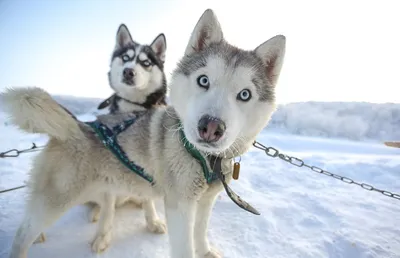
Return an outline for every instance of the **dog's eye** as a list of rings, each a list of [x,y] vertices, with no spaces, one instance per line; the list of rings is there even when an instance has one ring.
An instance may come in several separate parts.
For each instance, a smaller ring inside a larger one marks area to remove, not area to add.
[[[147,60],[146,60],[142,62],[143,66],[147,67],[151,65],[151,63]]]
[[[128,61],[130,58],[130,56],[125,54],[125,55],[122,56],[122,60],[124,61]]]
[[[249,101],[251,98],[251,91],[247,89],[244,89],[238,93],[237,98],[238,100],[245,101]]]
[[[200,75],[197,79],[197,84],[201,87],[208,89],[210,85],[209,78],[205,75]]]

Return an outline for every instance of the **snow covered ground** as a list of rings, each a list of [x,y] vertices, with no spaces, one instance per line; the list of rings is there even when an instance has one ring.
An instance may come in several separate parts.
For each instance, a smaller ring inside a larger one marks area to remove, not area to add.
[[[400,258],[400,229],[398,225],[400,214],[400,201],[321,175],[312,172],[308,169],[295,167],[280,160],[267,157],[263,152],[254,148],[242,158],[240,180],[232,182],[231,187],[244,199],[249,202],[261,212],[261,216],[256,216],[242,210],[232,203],[225,193],[221,193],[213,212],[209,232],[210,240],[225,257],[234,258],[325,258]],[[306,162],[324,168],[329,171],[394,192],[400,193],[400,149],[384,147],[379,140],[395,140],[400,138],[400,105],[375,105],[364,103],[298,103],[280,107],[267,129],[260,134],[258,140],[266,145],[275,147],[285,153],[302,158]],[[122,258],[129,257],[168,257],[168,241],[166,235],[153,235],[146,231],[142,211],[133,207],[126,207],[117,211],[115,222],[116,232],[111,248],[101,255],[91,254],[90,244],[97,225],[87,222],[88,210],[81,205],[68,212],[45,232],[48,238],[45,243],[33,245],[29,253],[31,258],[104,257]],[[8,257],[12,238],[21,219],[24,206],[25,189],[0,194],[0,258]],[[22,185],[35,152],[14,158],[0,159],[0,189]],[[9,124],[4,114],[0,113],[0,152],[13,148],[29,148],[32,141],[39,145],[46,142],[46,136],[23,134]],[[94,100],[57,97],[59,101],[85,121],[91,119],[99,100]],[[163,204],[157,201],[158,212],[163,216]]]

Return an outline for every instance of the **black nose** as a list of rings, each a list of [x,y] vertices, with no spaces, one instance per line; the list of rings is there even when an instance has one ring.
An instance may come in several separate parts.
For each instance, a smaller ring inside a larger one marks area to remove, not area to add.
[[[134,78],[135,74],[134,70],[131,68],[125,68],[123,71],[123,75],[126,80],[132,80]]]
[[[223,135],[226,129],[226,126],[224,122],[218,118],[212,117],[208,115],[205,115],[199,120],[198,125],[198,129],[200,137],[207,142],[215,142],[219,140]]]

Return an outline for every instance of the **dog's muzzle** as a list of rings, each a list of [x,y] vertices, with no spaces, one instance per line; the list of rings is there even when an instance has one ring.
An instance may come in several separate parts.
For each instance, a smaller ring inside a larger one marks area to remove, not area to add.
[[[226,125],[225,124],[221,119],[207,115],[203,115],[205,116],[202,116],[198,123],[198,131],[202,141],[209,143],[217,142],[223,135],[226,129]]]
[[[134,80],[136,73],[134,70],[135,69],[129,68],[125,68],[123,71],[123,82],[128,85],[132,85],[134,84]]]

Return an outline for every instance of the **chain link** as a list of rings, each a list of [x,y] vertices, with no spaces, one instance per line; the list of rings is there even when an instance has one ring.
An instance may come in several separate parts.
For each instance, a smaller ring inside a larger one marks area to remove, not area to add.
[[[300,167],[306,167],[317,173],[332,177],[341,181],[348,184],[353,184],[357,185],[366,190],[371,191],[375,191],[380,193],[388,197],[391,197],[395,199],[400,200],[400,195],[384,190],[378,189],[371,185],[365,183],[361,183],[357,182],[352,179],[329,172],[323,169],[316,166],[312,166],[307,164],[302,160],[298,158],[294,157],[281,153],[275,148],[271,147],[267,147],[260,143],[256,141],[253,144],[254,147],[263,151],[269,156],[273,158],[279,158],[295,166]]]
[[[18,157],[20,154],[34,152],[38,151],[44,148],[44,146],[38,146],[34,143],[32,143],[32,147],[27,149],[20,150],[16,149],[11,149],[7,151],[3,152],[0,153],[0,158]],[[24,185],[22,185],[17,187],[1,190],[0,189],[0,194],[16,190],[27,187]]]
[[[44,148],[44,146],[38,146],[34,143],[32,143],[32,147],[27,149],[20,150],[16,149],[11,149],[7,151],[0,153],[0,158],[17,157],[21,154],[25,153],[34,152],[38,151]]]
[[[298,167],[306,167],[317,173],[332,177],[341,181],[348,184],[353,184],[357,185],[366,190],[371,191],[375,191],[380,193],[384,195],[395,199],[400,200],[400,195],[389,191],[378,189],[371,185],[365,183],[361,183],[357,182],[352,179],[332,173],[316,166],[312,166],[307,164],[302,160],[296,157],[293,157],[286,154],[281,153],[275,148],[271,147],[267,147],[260,143],[256,141],[253,144],[254,147],[261,150],[265,152],[267,156],[274,158],[278,158],[291,164]],[[32,147],[27,149],[20,150],[16,149],[11,149],[7,151],[0,153],[0,158],[14,157],[18,157],[20,154],[39,151],[45,147],[43,146],[38,146],[34,143],[32,143]],[[18,187],[4,191],[4,192],[19,189],[25,187],[23,186]]]

